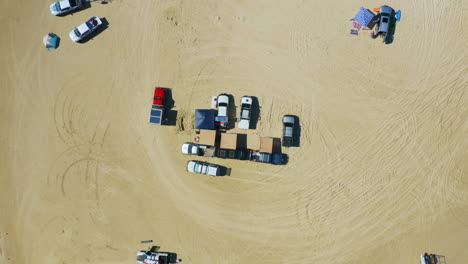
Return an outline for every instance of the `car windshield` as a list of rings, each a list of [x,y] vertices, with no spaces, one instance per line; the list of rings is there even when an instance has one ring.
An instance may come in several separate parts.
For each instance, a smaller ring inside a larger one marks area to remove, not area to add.
[[[70,4],[70,6],[74,7],[75,6],[77,5],[75,1],[76,0],[69,0]]]
[[[54,11],[60,11],[60,3],[59,2],[55,3],[55,4],[53,8]]]
[[[223,107],[227,107],[229,105],[226,103],[219,103],[219,106]]]
[[[390,17],[390,14],[386,13],[381,13],[380,15],[383,17]]]
[[[77,28],[74,30],[75,35],[78,37],[82,36],[81,35],[81,34]]]
[[[147,255],[145,254],[143,255],[138,255],[137,258],[138,263],[139,262],[144,262],[142,261],[146,260]]]

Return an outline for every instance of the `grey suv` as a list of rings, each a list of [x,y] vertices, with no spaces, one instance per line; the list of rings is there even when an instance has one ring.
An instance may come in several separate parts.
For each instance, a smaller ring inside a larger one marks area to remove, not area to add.
[[[385,5],[380,7],[380,21],[378,29],[377,35],[382,35],[385,43],[386,41],[387,43],[387,37],[390,30],[390,26],[395,15],[395,10],[390,7]]]

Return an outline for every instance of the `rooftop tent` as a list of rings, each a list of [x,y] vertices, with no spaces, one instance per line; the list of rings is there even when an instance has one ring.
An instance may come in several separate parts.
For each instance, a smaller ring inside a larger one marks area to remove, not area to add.
[[[48,50],[52,49],[56,49],[58,47],[60,39],[58,36],[53,33],[50,33],[43,37],[43,42],[45,46]]]
[[[375,15],[370,11],[369,10],[362,7],[361,7],[357,14],[355,16],[352,20],[356,21],[356,22],[365,27],[366,27],[370,24],[373,19]]]
[[[198,109],[196,110],[195,111],[195,128],[198,129],[203,129],[214,130],[215,128],[215,110],[211,109]]]

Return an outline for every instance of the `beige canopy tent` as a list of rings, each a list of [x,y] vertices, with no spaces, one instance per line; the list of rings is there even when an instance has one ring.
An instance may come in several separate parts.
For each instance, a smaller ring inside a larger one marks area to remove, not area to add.
[[[221,135],[221,139],[220,148],[227,149],[233,149],[233,150],[237,149],[237,142],[238,134],[230,133],[222,133]]]
[[[198,137],[195,137],[194,143],[197,143],[201,145],[214,146],[215,146],[216,142],[216,135],[217,135],[215,130],[207,130],[201,129]]]
[[[279,138],[265,137],[261,137],[260,140],[260,152],[265,153],[273,153],[280,152],[281,146],[281,144]]]

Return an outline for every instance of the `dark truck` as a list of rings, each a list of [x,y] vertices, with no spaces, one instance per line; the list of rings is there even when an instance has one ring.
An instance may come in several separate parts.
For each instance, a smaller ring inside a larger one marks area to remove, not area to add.
[[[250,159],[251,153],[251,151],[246,149],[234,149],[236,150],[231,149],[217,148],[215,151],[214,156],[219,158],[230,159],[246,160]]]
[[[257,151],[253,151],[251,154],[250,160],[256,162],[268,163],[276,165],[280,165],[285,163],[285,159],[282,153],[272,153],[274,154],[268,153],[264,153]]]
[[[282,145],[285,147],[289,147],[294,145],[294,137],[295,121],[295,117],[290,115],[285,115],[283,118],[283,130]]]

